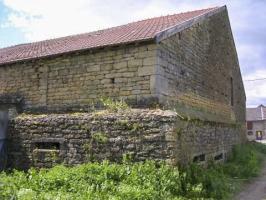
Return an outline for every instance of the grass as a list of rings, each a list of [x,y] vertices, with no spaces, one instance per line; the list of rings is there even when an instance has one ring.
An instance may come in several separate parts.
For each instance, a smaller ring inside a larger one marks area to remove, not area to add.
[[[105,161],[101,163],[89,163],[73,167],[67,167],[60,165],[54,167],[50,169],[40,169],[42,170],[31,169],[27,172],[17,171],[0,173],[0,199],[8,199],[31,200],[36,199],[41,200],[56,199],[60,200],[73,199],[85,199],[102,200],[106,199],[115,200],[172,200],[197,199],[228,199],[232,194],[238,190],[240,183],[254,176],[258,175],[263,159],[266,153],[266,147],[261,144],[250,143],[250,144],[235,146],[228,162],[223,165],[219,164],[210,163],[208,168],[192,164],[185,168],[179,168],[167,165],[163,163],[156,163],[152,161],[147,161],[143,163],[132,163],[125,159],[123,163],[119,164],[111,163]]]

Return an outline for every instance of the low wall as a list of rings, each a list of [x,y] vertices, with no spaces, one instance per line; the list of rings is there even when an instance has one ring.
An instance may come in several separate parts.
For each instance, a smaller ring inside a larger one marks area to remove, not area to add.
[[[241,142],[242,131],[237,125],[220,124],[208,122],[182,120],[176,112],[170,111],[139,109],[133,109],[125,111],[113,113],[106,111],[101,111],[90,113],[56,114],[42,115],[36,115],[22,114],[12,120],[9,125],[8,138],[8,159],[9,167],[15,168],[26,169],[31,166],[40,167],[49,167],[56,163],[63,163],[67,165],[72,165],[90,161],[100,161],[106,159],[117,162],[121,161],[124,155],[129,155],[136,161],[142,161],[146,159],[165,160],[170,163],[175,164],[178,162],[184,163],[193,160],[197,162],[204,162],[209,159],[223,160],[226,154],[234,144]]]

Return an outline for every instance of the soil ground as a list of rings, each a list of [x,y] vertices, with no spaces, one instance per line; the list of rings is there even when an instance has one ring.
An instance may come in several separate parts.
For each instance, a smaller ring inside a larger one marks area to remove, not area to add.
[[[260,173],[260,175],[252,180],[250,182],[243,186],[242,192],[236,195],[235,200],[266,200],[266,163],[264,163],[264,166]]]

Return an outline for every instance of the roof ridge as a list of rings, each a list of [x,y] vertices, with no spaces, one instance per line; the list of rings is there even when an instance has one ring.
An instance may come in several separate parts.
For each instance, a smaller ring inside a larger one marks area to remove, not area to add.
[[[185,24],[185,23],[200,17],[206,14],[207,13],[202,13],[199,15],[195,16],[191,18],[181,22],[178,24],[173,25],[164,29],[159,31],[159,32],[156,33],[157,35],[164,32],[177,26],[177,25],[181,26],[179,25]],[[221,7],[217,6],[215,7],[214,7],[206,9],[197,10],[194,12],[200,11],[209,10],[209,12],[213,11],[220,8],[223,8],[223,6]],[[193,12],[192,10],[191,12]],[[187,13],[189,13],[188,11]]]
[[[145,19],[135,21],[127,23],[128,24],[124,24],[124,25],[133,24],[131,23],[136,23],[144,21],[149,21],[147,20],[155,19],[163,17],[167,17],[176,15],[180,15],[189,13],[202,11],[207,10],[216,9],[214,8],[219,8],[219,6],[214,6],[216,7],[211,7],[203,9],[193,10],[188,11],[184,12],[177,13],[164,15],[154,17],[150,17]]]

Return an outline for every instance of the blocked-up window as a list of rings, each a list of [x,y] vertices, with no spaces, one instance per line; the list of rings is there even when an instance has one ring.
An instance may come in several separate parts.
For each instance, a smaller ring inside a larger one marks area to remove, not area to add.
[[[36,149],[43,149],[56,150],[60,150],[60,143],[58,142],[37,142],[35,143]]]
[[[247,121],[247,128],[248,130],[252,130],[253,128],[253,122],[251,121]]]
[[[65,151],[61,149],[64,148],[63,145],[63,143],[56,139],[50,138],[49,139],[45,138],[47,139],[42,139],[33,141],[32,146],[33,144],[33,156],[32,154],[33,165],[38,168],[39,167],[51,167],[55,165],[56,164],[61,163],[62,159],[62,154],[65,154]]]
[[[194,156],[193,161],[194,162],[201,162],[205,161],[205,154],[199,154],[201,155]]]
[[[222,160],[223,158],[223,153],[221,153],[216,155],[215,154],[214,160],[218,161],[216,160]]]

